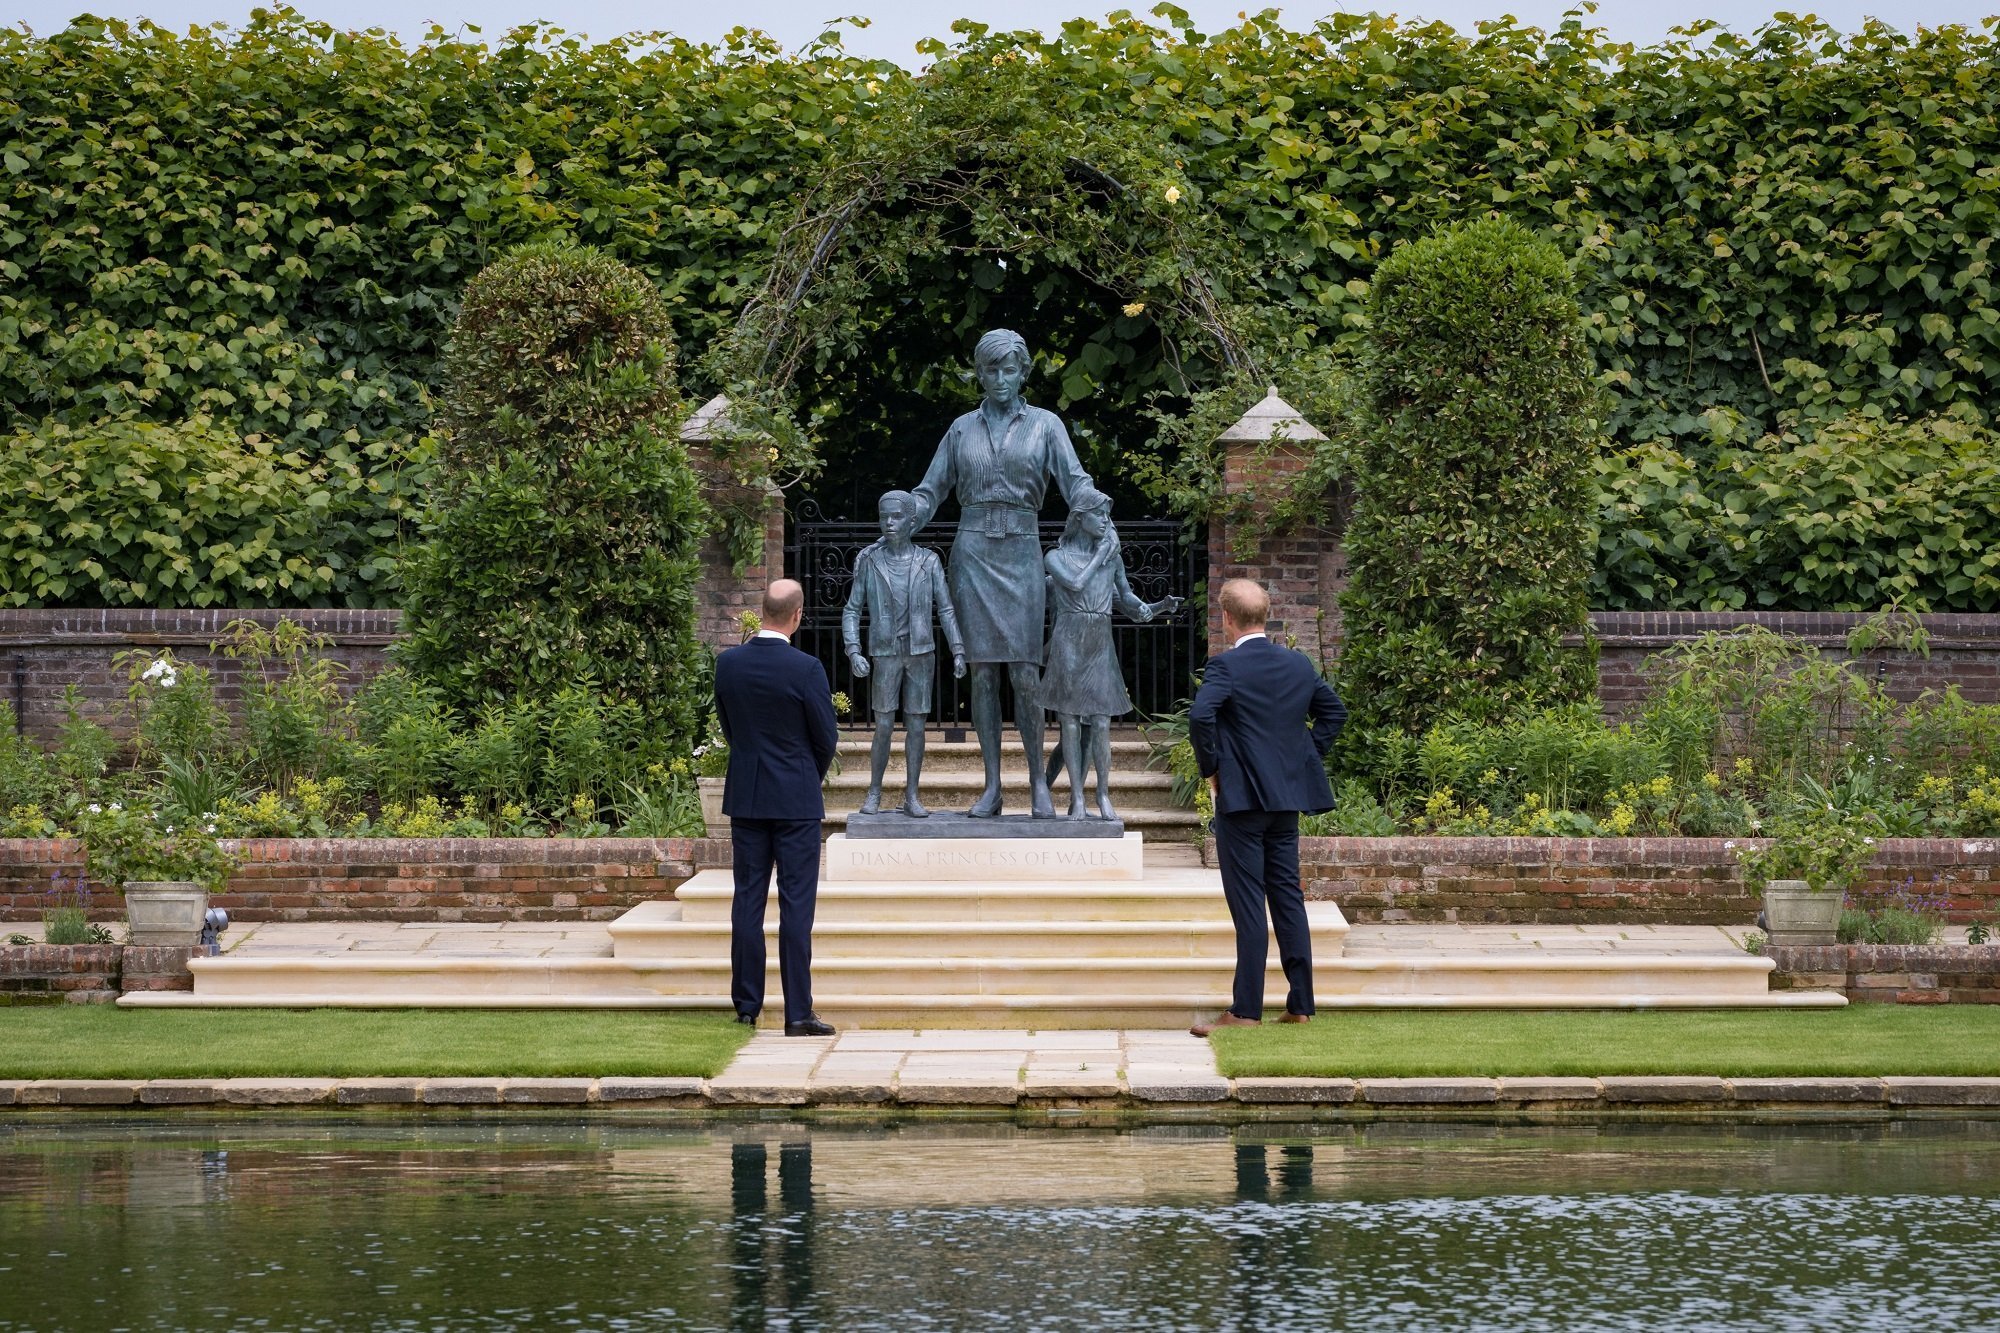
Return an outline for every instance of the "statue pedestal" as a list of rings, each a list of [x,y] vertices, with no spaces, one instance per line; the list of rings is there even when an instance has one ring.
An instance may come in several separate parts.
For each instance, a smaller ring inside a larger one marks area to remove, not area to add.
[[[929,817],[913,818],[896,810],[873,814],[851,814],[846,819],[845,835],[853,839],[1018,839],[1033,840],[1118,839],[1126,835],[1123,820],[1083,819],[1035,819],[1028,815],[1007,815],[976,819],[962,812],[933,812]]]
[[[1136,832],[1073,838],[993,835],[974,837],[949,836],[889,838],[834,834],[825,843],[822,877],[824,882],[891,881],[985,881],[989,882],[1058,881],[1136,881],[1143,878],[1143,835]],[[976,820],[967,823],[991,825],[997,820]],[[1045,828],[1053,821],[1034,821]]]

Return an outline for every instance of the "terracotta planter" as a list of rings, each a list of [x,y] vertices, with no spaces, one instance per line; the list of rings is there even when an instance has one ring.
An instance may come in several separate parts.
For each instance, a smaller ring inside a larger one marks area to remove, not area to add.
[[[123,888],[127,911],[128,943],[134,945],[194,945],[199,943],[208,904],[208,892],[199,885],[191,882],[129,882]]]
[[[1844,896],[1833,891],[1814,891],[1803,880],[1776,880],[1768,883],[1762,893],[1768,940],[1772,946],[1814,946],[1835,944]]]
[[[714,838],[729,836],[729,822],[722,812],[725,779],[720,777],[699,777],[697,784],[707,836]]]

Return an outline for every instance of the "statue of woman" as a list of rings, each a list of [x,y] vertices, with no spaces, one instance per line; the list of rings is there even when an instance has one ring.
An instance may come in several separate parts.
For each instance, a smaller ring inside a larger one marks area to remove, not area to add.
[[[963,513],[947,569],[950,591],[957,610],[971,676],[972,713],[985,771],[985,790],[968,813],[975,817],[995,817],[1002,811],[1000,669],[1005,667],[1014,693],[1016,724],[1028,758],[1032,816],[1053,818],[1044,760],[1044,717],[1039,691],[1046,590],[1037,518],[1050,480],[1068,504],[1079,490],[1091,485],[1062,423],[1053,413],[1025,404],[1020,392],[1031,362],[1024,338],[1014,331],[993,330],[979,339],[974,363],[984,400],[950,425],[922,482],[914,490],[916,528],[927,523],[947,496],[955,492]]]
[[[1106,820],[1117,818],[1109,797],[1110,721],[1131,711],[1110,629],[1114,609],[1142,623],[1175,612],[1184,600],[1173,595],[1149,604],[1139,600],[1131,588],[1120,553],[1120,543],[1110,519],[1111,501],[1091,487],[1071,496],[1072,507],[1062,540],[1044,558],[1056,605],[1042,680],[1044,708],[1058,716],[1061,764],[1071,773],[1070,819],[1086,818],[1085,772],[1095,768],[1097,813]]]

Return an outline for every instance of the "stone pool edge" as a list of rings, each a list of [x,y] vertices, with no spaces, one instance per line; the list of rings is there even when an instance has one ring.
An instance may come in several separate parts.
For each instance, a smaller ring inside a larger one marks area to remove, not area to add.
[[[18,1112],[118,1110],[402,1110],[406,1111],[667,1110],[771,1115],[845,1111],[955,1113],[1106,1111],[1168,1113],[1179,1119],[1267,1118],[1311,1111],[1316,1118],[1360,1120],[1420,1116],[1654,1118],[1658,1116],[1864,1118],[1946,1115],[2000,1119],[2000,1077],[1887,1076],[1862,1078],[1666,1076],[1487,1078],[1182,1078],[1169,1083],[1138,1079],[1070,1088],[967,1081],[863,1080],[825,1086],[771,1082],[760,1087],[740,1077],[475,1078],[471,1077],[0,1080],[0,1109]]]

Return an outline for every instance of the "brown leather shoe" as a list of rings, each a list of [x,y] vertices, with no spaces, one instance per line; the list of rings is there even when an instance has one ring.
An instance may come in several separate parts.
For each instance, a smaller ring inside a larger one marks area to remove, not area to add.
[[[1214,1029],[1220,1027],[1247,1026],[1261,1026],[1261,1020],[1244,1018],[1235,1014],[1231,1011],[1225,1011],[1209,1024],[1198,1024],[1189,1029],[1191,1034],[1199,1038],[1207,1038]]]
[[[1297,1014],[1286,1012],[1279,1017],[1277,1021],[1281,1023],[1296,1024],[1302,1024],[1309,1023],[1313,1016],[1308,1014]]]

